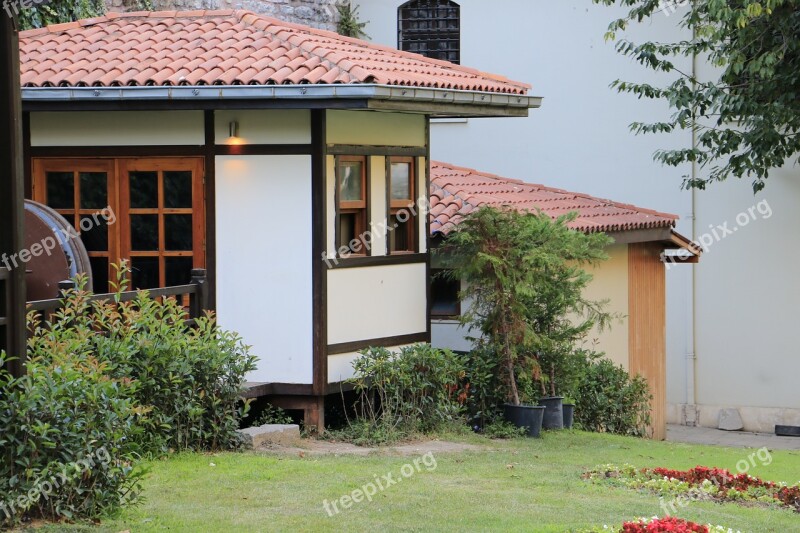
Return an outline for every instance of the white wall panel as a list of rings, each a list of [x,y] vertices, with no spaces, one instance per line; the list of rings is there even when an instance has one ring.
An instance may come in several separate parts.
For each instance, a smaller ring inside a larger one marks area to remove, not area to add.
[[[328,344],[333,344],[424,332],[427,330],[426,317],[426,265],[418,264],[338,269],[328,270]]]
[[[31,112],[31,146],[126,146],[149,145],[204,145],[204,120],[202,111],[128,111],[124,112]]]
[[[311,238],[312,234],[311,190],[311,157],[299,156],[218,156],[216,168],[217,192],[217,303],[220,322],[223,327],[238,331],[260,359],[258,370],[248,377],[249,381],[311,384],[313,371]]]
[[[309,144],[311,140],[311,119],[309,110],[226,110],[215,112],[215,135],[217,144],[230,144],[230,122],[238,122],[238,138],[239,144]]]

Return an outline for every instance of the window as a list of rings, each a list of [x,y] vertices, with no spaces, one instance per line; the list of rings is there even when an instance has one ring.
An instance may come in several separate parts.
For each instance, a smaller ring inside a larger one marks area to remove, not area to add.
[[[111,265],[128,258],[131,263],[131,288],[145,289],[186,284],[190,282],[192,268],[205,268],[205,232],[203,184],[203,160],[194,158],[158,159],[56,160],[36,158],[33,162],[33,199],[54,208],[75,227],[90,256],[95,292],[110,290],[109,281],[116,277]],[[113,213],[107,224],[98,224],[97,213],[106,209]]]
[[[191,269],[197,267],[196,255],[203,256],[204,237],[201,161],[187,159],[183,160],[128,160],[121,164],[121,208],[127,228],[122,233],[122,256],[131,260],[132,286],[141,289],[180,285],[190,283]]]
[[[78,161],[40,160],[35,163],[38,178],[35,185],[34,200],[47,205],[55,210],[71,224],[81,235],[81,239],[88,253],[93,276],[93,287],[96,292],[105,292],[111,273],[110,265],[117,259],[118,235],[104,218],[95,217],[98,213],[110,206],[116,214],[115,203],[117,184],[114,175],[114,161]]]
[[[338,255],[367,255],[368,249],[366,239],[367,223],[368,217],[367,208],[368,186],[366,178],[366,157],[339,156],[336,160],[336,174],[338,201],[336,235],[336,244]],[[342,249],[350,250],[345,254],[341,253]]]
[[[455,318],[459,317],[461,313],[459,296],[460,286],[459,280],[451,278],[446,270],[439,269],[437,270],[432,270],[431,291],[431,316],[442,319],[447,318]]]
[[[389,202],[388,241],[389,254],[417,251],[416,238],[417,214],[415,195],[415,158],[390,157],[389,162],[389,182],[388,186]]]
[[[401,5],[398,10],[398,49],[424,55],[431,58],[449,61],[456,64],[460,63],[460,6],[454,2],[449,0],[413,0]]]

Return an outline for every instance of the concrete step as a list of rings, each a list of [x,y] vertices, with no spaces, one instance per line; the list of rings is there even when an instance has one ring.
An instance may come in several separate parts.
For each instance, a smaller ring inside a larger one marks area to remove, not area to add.
[[[257,449],[269,445],[280,445],[287,446],[296,445],[300,440],[300,434],[299,425],[291,424],[269,424],[261,426],[248,428],[238,430],[242,436],[247,449]]]

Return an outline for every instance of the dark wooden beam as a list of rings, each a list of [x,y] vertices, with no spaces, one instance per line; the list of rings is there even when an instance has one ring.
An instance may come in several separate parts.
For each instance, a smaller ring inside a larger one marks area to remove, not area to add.
[[[139,146],[32,146],[29,153],[31,157],[78,158],[98,158],[107,157],[111,158],[130,157],[192,157],[203,156],[207,153],[205,146],[189,145],[143,145]]]
[[[340,155],[367,156],[394,156],[417,157],[426,156],[426,147],[402,146],[378,146],[356,145],[329,145],[327,148],[327,154]]]
[[[425,202],[426,209],[418,209],[419,215],[424,217],[424,235],[417,237],[427,244],[425,248],[426,264],[426,313],[427,337],[426,342],[431,344],[432,336],[431,312],[432,294],[432,269],[430,227],[430,217],[428,216],[429,202]],[[431,167],[431,132],[430,119],[429,115],[426,119],[425,142],[426,142],[425,185],[425,189],[417,194],[418,198],[424,197],[428,200],[430,199]]]
[[[354,268],[377,266],[385,266],[424,263],[427,261],[427,255],[419,253],[405,253],[399,254],[395,252],[396,255],[386,256],[367,256],[343,258],[336,259],[332,258],[323,261],[327,268],[331,269]]]
[[[24,247],[23,225],[24,205],[24,168],[22,154],[22,115],[20,97],[20,79],[18,37],[14,21],[4,13],[0,17],[0,260],[4,253],[11,254],[16,253]],[[0,329],[0,349],[17,359],[8,363],[8,369],[15,375],[23,375],[26,352],[25,310],[25,268],[16,268],[5,274],[6,280],[0,281],[2,297],[0,315],[5,323]]]
[[[389,111],[424,114],[439,118],[507,117],[529,117],[529,111],[526,107],[508,107],[468,105],[463,104],[385,100],[369,100],[368,105],[369,110],[382,111]]]
[[[312,211],[312,244],[311,248],[313,305],[312,333],[313,337],[313,394],[320,397],[324,396],[327,390],[328,367],[327,336],[327,270],[323,261],[326,246],[327,234],[326,225],[327,215],[326,186],[326,112],[322,110],[312,110],[311,120],[312,134],[312,195],[311,199]]]
[[[355,352],[372,347],[390,347],[411,344],[429,342],[429,335],[427,331],[411,334],[362,340],[330,345],[327,348],[327,354],[332,355]]]
[[[205,205],[205,232],[206,244],[205,248],[207,272],[208,296],[208,306],[210,310],[216,311],[217,278],[216,241],[216,192],[215,163],[216,159],[215,150],[215,118],[213,110],[206,110],[204,114],[204,139],[203,154],[205,158],[204,169]]]

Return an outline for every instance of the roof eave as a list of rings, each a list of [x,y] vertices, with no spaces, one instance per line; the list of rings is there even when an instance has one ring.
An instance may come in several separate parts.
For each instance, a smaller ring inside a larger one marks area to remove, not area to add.
[[[50,108],[59,103],[68,104],[69,109],[78,109],[83,106],[96,108],[111,103],[119,107],[122,102],[131,102],[140,105],[145,102],[180,102],[183,109],[192,107],[192,102],[196,102],[198,108],[207,108],[215,102],[221,104],[233,101],[263,102],[266,108],[277,101],[292,102],[300,109],[308,101],[367,101],[367,109],[421,113],[437,117],[514,116],[527,116],[529,109],[541,107],[542,98],[525,95],[432,88],[409,87],[373,84],[338,84],[320,85],[304,84],[298,85],[155,86],[89,87],[22,87],[22,101],[30,107],[45,103]]]

